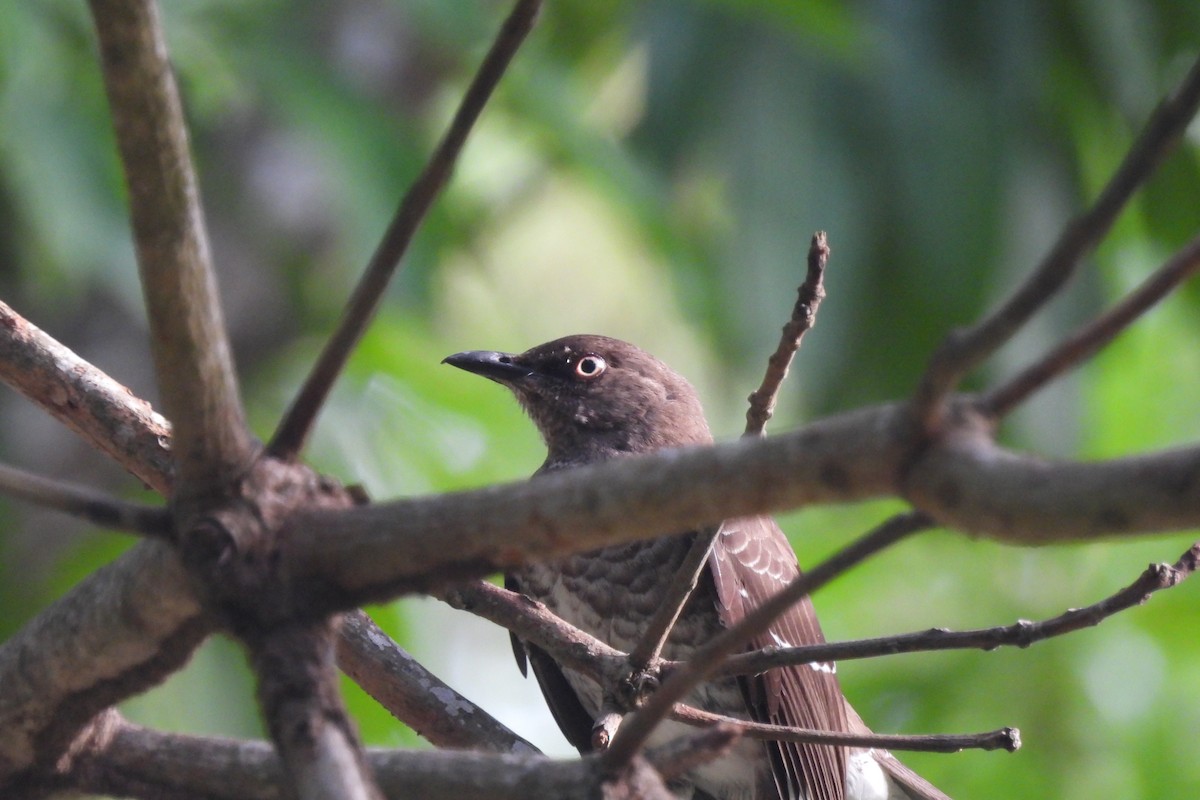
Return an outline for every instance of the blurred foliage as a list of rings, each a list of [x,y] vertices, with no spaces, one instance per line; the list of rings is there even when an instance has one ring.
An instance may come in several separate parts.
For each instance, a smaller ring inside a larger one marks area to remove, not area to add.
[[[453,183],[417,239],[384,309],[324,414],[310,453],[316,465],[385,498],[522,478],[542,457],[533,430],[500,390],[438,366],[443,355],[466,348],[520,349],[568,332],[603,332],[636,341],[674,364],[701,388],[717,432],[732,437],[792,299],[812,230],[827,229],[834,252],[819,326],[807,340],[773,428],[910,391],[929,350],[950,327],[971,321],[1033,265],[1068,218],[1094,197],[1152,107],[1196,57],[1200,6],[1190,0],[910,3],[764,0],[553,1],[474,135]],[[301,378],[406,185],[419,169],[507,8],[502,2],[167,0],[164,13],[189,115],[227,311],[254,424],[265,437]],[[1198,589],[1188,584],[1095,629],[1025,651],[907,656],[843,665],[846,690],[869,722],[884,731],[964,731],[1019,725],[1026,746],[1016,755],[911,756],[906,759],[957,797],[1182,797],[1200,793],[1196,772],[1200,646],[1190,634]],[[4,300],[143,395],[154,398],[120,179],[84,5],[64,0],[14,4],[0,19],[0,284]],[[1096,600],[1131,581],[1148,561],[1174,560],[1187,536],[1023,551],[938,532],[902,545],[841,580],[817,598],[829,636],[840,639],[936,626],[983,626],[1049,616]],[[1036,398],[1005,427],[1006,442],[1049,455],[1115,456],[1197,439],[1195,399],[1200,388],[1200,289],[1188,287],[1086,367]],[[1009,373],[1135,284],[1200,228],[1200,155],[1194,135],[1141,193],[1076,283],[975,381]],[[566,751],[533,689],[510,668],[505,634],[415,599],[375,610],[382,623],[454,685],[550,750]],[[0,542],[0,633],[6,634],[127,543],[46,514],[6,506]],[[255,734],[251,680],[235,648],[217,640],[163,688],[126,705],[136,719],[174,729]],[[18,397],[4,398],[4,457],[26,467],[131,494],[139,489]],[[783,519],[808,564],[895,509],[891,502],[790,514]],[[415,745],[417,738],[354,691],[350,701],[370,742]]]

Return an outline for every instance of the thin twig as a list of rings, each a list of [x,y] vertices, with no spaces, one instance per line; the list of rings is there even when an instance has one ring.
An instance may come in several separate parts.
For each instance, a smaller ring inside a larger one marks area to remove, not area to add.
[[[172,538],[172,517],[166,509],[121,501],[89,488],[40,476],[0,463],[0,492],[40,506],[57,510],[92,522],[103,527],[168,540]]]
[[[937,734],[903,735],[845,733],[745,721],[706,711],[684,704],[676,704],[670,715],[673,719],[695,725],[719,724],[737,726],[746,737],[774,741],[783,741],[924,752],[953,753],[968,749],[993,750],[1002,749],[1012,752],[1021,747],[1019,730],[1009,727],[975,734]]]
[[[807,259],[807,271],[788,321],[783,327],[777,348],[768,360],[767,368],[759,388],[750,395],[745,436],[763,436],[767,422],[772,417],[777,395],[805,333],[813,327],[818,309],[825,296],[823,278],[830,251],[825,232],[819,231],[812,236]],[[720,526],[707,526],[698,533],[682,563],[667,588],[663,600],[634,649],[630,653],[630,667],[635,672],[647,669],[657,660],[678,618],[696,586],[720,531]]]
[[[601,686],[609,686],[626,673],[626,655],[556,616],[542,604],[527,597],[483,581],[472,581],[439,590],[436,597],[454,608],[470,612],[505,628],[545,650],[559,665],[592,676]]]
[[[789,320],[783,327],[777,348],[768,361],[768,366],[760,387],[748,397],[749,405],[746,416],[747,422],[744,436],[761,436],[774,411],[777,395],[785,379],[794,356],[800,346],[805,333],[813,327],[819,307],[825,296],[823,281],[824,271],[830,252],[825,232],[819,231],[813,235],[808,253],[806,276],[798,291],[798,296]]]
[[[1036,362],[1000,386],[984,394],[977,406],[982,412],[998,418],[1004,416],[1061,373],[1076,366],[1103,348],[1140,316],[1164,298],[1200,268],[1200,237],[1196,237],[1118,304],[1070,336]]]
[[[670,676],[639,710],[626,719],[603,757],[610,766],[624,763],[636,753],[656,726],[689,691],[713,673],[722,661],[752,638],[765,632],[778,616],[804,597],[852,567],[889,546],[914,533],[932,526],[932,520],[921,512],[910,512],[893,517],[797,579],[762,605],[750,612],[736,625],[726,630],[695,651],[687,662]]]
[[[174,422],[175,453],[181,484],[176,489],[196,496],[219,490],[247,467],[256,449],[247,426],[212,267],[199,190],[191,159],[186,124],[157,7],[152,0],[91,0],[90,4],[100,46],[102,73],[127,186],[138,263],[149,322],[151,348],[165,415]]]
[[[686,555],[666,589],[664,597],[635,647],[629,654],[629,663],[632,672],[639,672],[650,668],[658,658],[678,618],[693,592],[706,565],[713,545],[720,532],[720,525],[703,527],[696,535]]]
[[[1091,208],[1067,224],[1056,243],[1026,280],[1001,304],[975,325],[952,333],[933,354],[913,399],[913,415],[925,431],[932,431],[940,423],[943,401],[961,379],[1004,344],[1041,308],[1058,292],[1077,268],[1079,260],[1102,239],[1134,192],[1145,182],[1181,138],[1200,105],[1200,63],[1198,59],[1177,89],[1157,107],[1117,170]]]
[[[1097,625],[1109,617],[1147,601],[1153,593],[1176,586],[1192,574],[1200,561],[1200,542],[1184,552],[1174,565],[1152,564],[1130,585],[1090,606],[1070,610],[1053,618],[1037,622],[1023,620],[1011,625],[963,631],[936,629],[862,640],[756,651],[730,656],[714,674],[721,675],[755,674],[777,667],[823,661],[862,659],[894,654],[959,649],[980,649],[988,651],[1007,646],[1025,648],[1035,643]],[[679,666],[674,662],[664,662],[664,671]]]
[[[328,394],[354,348],[370,323],[382,300],[386,286],[395,272],[423,218],[449,179],[466,139],[516,52],[532,28],[541,5],[541,0],[518,0],[469,86],[449,127],[422,172],[404,196],[396,213],[369,263],[346,308],[335,332],[327,342],[300,391],[285,414],[268,447],[269,454],[282,459],[291,459],[301,450]]]

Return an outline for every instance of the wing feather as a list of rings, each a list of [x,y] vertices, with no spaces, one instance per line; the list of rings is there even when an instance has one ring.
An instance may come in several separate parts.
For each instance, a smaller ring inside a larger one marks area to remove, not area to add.
[[[724,626],[731,626],[782,589],[800,574],[793,550],[781,530],[771,517],[753,517],[726,521],[709,560],[709,571],[716,586],[718,613]],[[813,664],[781,668],[743,679],[742,686],[752,719],[760,722],[836,731],[848,730],[844,701],[833,664]],[[768,742],[780,798],[804,797],[808,800],[844,800],[846,759],[845,748],[784,742]],[[767,633],[750,641],[749,650],[770,646],[797,646],[825,641],[811,602],[806,598],[777,619]]]

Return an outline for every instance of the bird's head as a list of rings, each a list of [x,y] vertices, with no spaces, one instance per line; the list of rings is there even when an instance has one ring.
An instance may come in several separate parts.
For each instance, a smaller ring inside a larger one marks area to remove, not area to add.
[[[696,392],[687,381],[657,359],[628,342],[598,335],[574,335],[548,342],[520,354],[485,351],[468,351],[447,357],[443,362],[491,379],[509,388],[537,426],[549,450],[548,464],[558,466],[590,462],[628,453],[643,453],[665,448],[711,442],[711,437]]]

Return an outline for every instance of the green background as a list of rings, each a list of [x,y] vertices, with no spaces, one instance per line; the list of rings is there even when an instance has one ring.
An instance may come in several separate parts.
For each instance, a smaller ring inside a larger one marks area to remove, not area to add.
[[[542,458],[535,432],[502,390],[438,364],[459,349],[520,349],[569,332],[599,332],[632,340],[664,358],[697,384],[719,437],[738,435],[745,404],[791,306],[812,231],[827,230],[833,250],[824,307],[785,388],[774,432],[835,411],[904,396],[947,329],[973,320],[1031,268],[1066,221],[1092,199],[1159,98],[1184,75],[1200,41],[1200,5],[1193,2],[754,2],[556,2],[549,7],[469,144],[453,182],[421,231],[385,306],[324,413],[309,453],[316,466],[383,499],[474,486],[528,475]],[[187,106],[224,301],[254,426],[265,438],[297,386],[399,199],[429,151],[508,7],[501,2],[175,0],[163,3],[172,52]],[[955,797],[1170,798],[1200,795],[1200,638],[1194,635],[1198,587],[1188,583],[1100,626],[1032,649],[902,656],[841,665],[844,690],[880,732],[960,732],[1019,726],[1025,747],[1016,754],[909,755],[904,758]],[[50,0],[12,5],[0,19],[0,298],[145,398],[156,397],[118,169],[84,5]],[[1130,582],[1151,561],[1174,561],[1191,536],[1024,550],[937,531],[893,549],[819,594],[816,601],[830,639],[1039,619],[1095,601]],[[1037,396],[1002,429],[1005,444],[1051,456],[1110,457],[1195,441],[1200,370],[1200,292],[1188,286],[1084,368]],[[1194,132],[1139,196],[1067,292],[973,379],[978,387],[1010,373],[1133,286],[1200,229],[1200,165]],[[568,752],[535,693],[510,664],[505,634],[428,601],[408,600],[374,610],[399,640],[466,694],[553,753]],[[6,503],[0,528],[0,635],[7,635],[129,540]],[[175,730],[257,735],[249,675],[237,647],[217,639],[163,687],[125,705],[133,719]],[[24,400],[4,392],[0,449],[15,464],[142,499],[137,485]],[[794,513],[782,519],[805,565],[815,562],[898,507],[875,503]],[[417,738],[349,687],[353,709],[369,742],[422,747]]]

